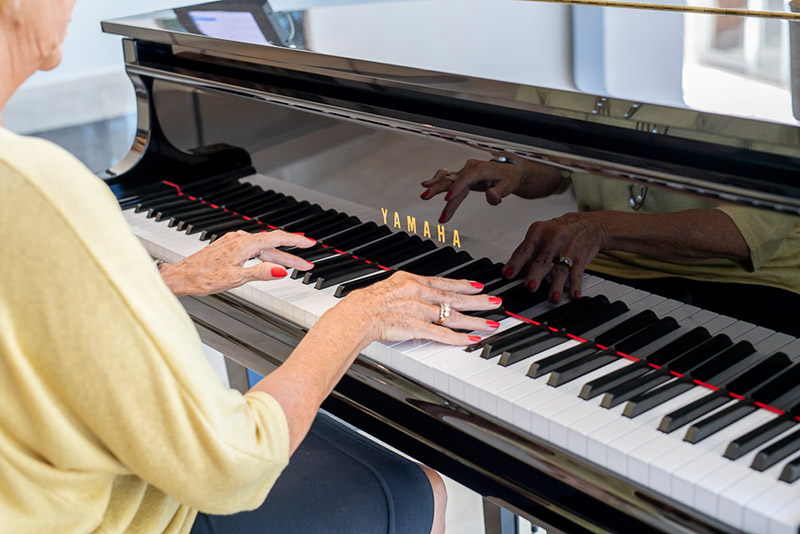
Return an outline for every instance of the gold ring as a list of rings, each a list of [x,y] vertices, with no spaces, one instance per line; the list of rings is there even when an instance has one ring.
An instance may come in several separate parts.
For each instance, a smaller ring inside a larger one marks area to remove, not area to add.
[[[445,171],[444,179],[450,180],[451,182],[455,182],[458,178],[456,174],[452,172],[445,168],[441,170]]]
[[[435,324],[442,325],[446,319],[450,317],[451,311],[451,307],[449,303],[440,303],[439,317]]]

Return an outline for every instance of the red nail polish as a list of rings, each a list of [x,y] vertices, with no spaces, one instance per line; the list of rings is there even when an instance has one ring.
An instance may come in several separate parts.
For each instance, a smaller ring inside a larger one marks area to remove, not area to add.
[[[484,286],[484,284],[477,282],[471,282],[471,284],[474,288],[478,289],[482,289]]]
[[[312,262],[306,261],[307,264],[313,267],[315,264]]]
[[[301,236],[305,236],[305,233],[303,232],[296,232],[293,234]]]
[[[531,291],[535,291],[537,286],[536,282],[533,280],[531,280],[527,282],[527,286]]]
[[[450,200],[451,196],[452,198],[453,191],[448,191],[444,199],[446,201]]]
[[[489,297],[489,302],[492,304],[501,304],[502,302],[502,298],[494,296],[490,296],[492,297]]]
[[[313,242],[314,243],[316,243],[316,240],[312,238],[306,238],[309,240]]]
[[[487,320],[487,326],[492,329],[494,329],[499,328],[500,324],[499,322],[490,320]]]
[[[423,199],[427,199],[429,196],[431,191],[430,190],[430,189],[425,190],[420,196]]]
[[[558,302],[560,294],[559,292],[553,292],[551,298],[552,302],[556,303],[557,302]]]
[[[580,297],[580,292],[579,290],[575,290],[573,294],[575,299],[581,298]]]
[[[279,267],[275,267],[271,270],[271,274],[273,278],[281,278],[287,276],[288,272],[284,269]]]
[[[440,223],[444,223],[445,221],[445,214],[443,213],[440,217],[438,221]]]
[[[504,271],[503,276],[508,279],[512,278],[514,274],[515,271],[514,270],[511,266]]]
[[[477,343],[481,341],[481,337],[479,336],[469,336],[470,341],[474,343]]]

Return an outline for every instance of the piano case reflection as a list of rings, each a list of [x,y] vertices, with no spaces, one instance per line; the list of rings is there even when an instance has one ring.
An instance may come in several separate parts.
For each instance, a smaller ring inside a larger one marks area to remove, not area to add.
[[[534,201],[508,197],[500,210],[473,194],[449,225],[436,224],[441,203],[419,201],[420,184],[438,169],[498,155],[547,163],[565,171],[624,181],[634,196],[680,193],[790,215],[800,213],[798,127],[790,108],[783,120],[767,119],[755,108],[726,113],[677,107],[684,100],[662,90],[687,86],[674,79],[623,85],[625,60],[596,50],[604,42],[570,30],[592,24],[610,32],[614,21],[625,21],[633,39],[642,31],[707,29],[708,15],[594,7],[532,2],[496,2],[490,13],[482,5],[452,1],[372,3],[276,12],[264,1],[218,2],[103,22],[104,31],[122,35],[126,68],[135,88],[139,123],[132,151],[104,176],[117,196],[131,227],[154,257],[176,262],[228,231],[283,229],[315,237],[320,245],[298,253],[318,266],[279,282],[255,283],[219,296],[181,299],[205,342],[239,363],[264,375],[282,362],[317,318],[346,294],[401,269],[421,274],[473,279],[504,299],[504,308],[485,317],[503,322],[500,333],[466,349],[419,341],[371,344],[339,384],[323,408],[470,487],[491,501],[555,532],[797,532],[800,525],[800,436],[796,428],[800,393],[800,340],[740,316],[770,302],[741,297],[738,308],[694,305],[641,289],[637,280],[610,280],[597,272],[584,276],[582,297],[549,304],[545,290],[532,294],[518,281],[505,280],[500,270],[531,222],[576,209],[571,194]],[[520,62],[504,58],[520,51],[475,38],[474,29],[501,22],[507,35],[526,35]],[[668,59],[650,58],[653,64],[674,66],[675,50],[657,41],[639,46],[643,58],[667,49]],[[787,13],[770,19],[781,28],[793,23]],[[584,69],[599,68],[609,76],[600,82]]]

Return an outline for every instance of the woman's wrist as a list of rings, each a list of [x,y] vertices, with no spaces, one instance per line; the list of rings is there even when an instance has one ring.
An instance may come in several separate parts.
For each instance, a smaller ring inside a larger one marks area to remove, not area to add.
[[[161,260],[157,260],[156,266],[164,282],[173,294],[177,297],[185,296],[190,293],[185,288],[185,281],[183,276],[180,272],[179,264],[173,264],[164,262]]]

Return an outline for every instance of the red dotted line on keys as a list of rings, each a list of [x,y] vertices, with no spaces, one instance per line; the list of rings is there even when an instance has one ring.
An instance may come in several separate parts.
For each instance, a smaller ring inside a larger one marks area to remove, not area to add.
[[[518,315],[511,312],[505,311],[508,315],[515,318],[537,326],[544,326],[554,332],[561,332],[557,329],[538,322]],[[754,405],[762,409],[781,415],[785,414],[786,412],[772,406],[762,403],[754,401]],[[719,391],[721,388],[708,383],[693,379],[693,382],[698,385],[714,391]],[[644,361],[641,359],[615,350],[617,355],[635,362]],[[568,333],[566,335],[571,339],[584,343],[593,343],[590,341]],[[739,400],[745,400],[745,397],[731,392],[726,392],[733,398]],[[662,369],[661,366],[645,361],[649,366],[655,369]],[[673,375],[680,378],[684,378],[683,374],[673,371],[668,371]],[[594,343],[596,347],[602,350],[607,350],[610,348]],[[795,419],[800,421],[800,416],[796,416]]]
[[[209,202],[200,198],[184,193],[181,189],[179,185],[168,181],[161,181],[166,185],[175,188],[177,191],[179,196],[184,196],[193,201],[197,201],[214,209],[220,209],[231,214],[242,218],[243,220],[256,222],[257,224],[265,226],[271,230],[278,230],[278,228],[274,226],[252,218],[239,213]],[[376,263],[374,264],[381,269],[388,271],[391,271],[391,269]],[[335,249],[331,249],[336,253],[343,255],[347,255],[349,253]],[[365,262],[369,264],[374,262],[361,258]],[[319,243],[324,248],[331,248],[329,246]],[[357,256],[351,256],[355,259],[359,259]],[[268,230],[263,230],[261,231],[265,232]]]

